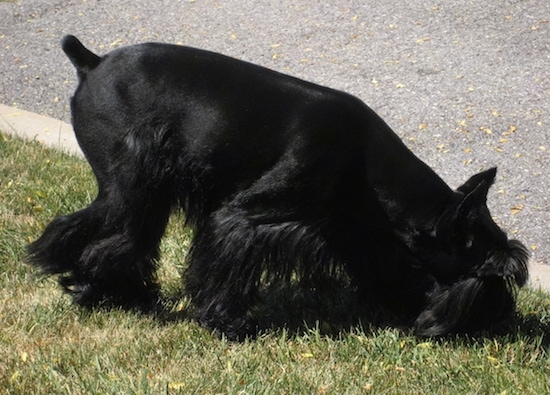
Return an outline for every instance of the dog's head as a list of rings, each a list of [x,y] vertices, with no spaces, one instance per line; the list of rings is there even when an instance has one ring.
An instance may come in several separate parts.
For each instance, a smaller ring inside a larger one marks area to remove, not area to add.
[[[496,174],[496,167],[473,176],[455,191],[456,201],[441,217],[432,231],[424,249],[425,253],[422,258],[423,264],[439,282],[450,284],[463,277],[477,277],[482,278],[495,276],[505,278],[520,286],[524,285],[527,280],[527,263],[529,254],[525,246],[516,240],[509,240],[506,234],[493,220],[487,206],[487,193],[494,181]]]
[[[528,251],[523,244],[516,240],[509,240],[507,236],[493,220],[487,207],[487,193],[495,178],[496,169],[491,169],[475,175],[456,190],[456,203],[443,214],[431,235],[429,244],[433,248],[422,256],[422,264],[436,279],[435,287],[428,297],[427,306],[415,323],[417,334],[431,336],[454,332],[477,330],[506,318],[513,311],[515,304],[515,288],[526,283],[528,276],[527,264],[529,257]]]

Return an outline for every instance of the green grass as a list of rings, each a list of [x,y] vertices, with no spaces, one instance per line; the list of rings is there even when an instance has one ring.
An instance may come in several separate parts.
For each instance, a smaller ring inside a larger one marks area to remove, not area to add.
[[[25,244],[34,239],[53,216],[71,212],[87,205],[96,194],[93,177],[85,161],[49,150],[38,144],[0,135],[0,390],[8,394],[375,394],[550,394],[550,358],[548,349],[550,336],[550,295],[523,289],[519,296],[520,316],[510,324],[511,334],[468,338],[452,337],[442,340],[419,339],[399,330],[360,326],[325,336],[326,322],[297,333],[276,329],[254,341],[231,343],[213,336],[194,322],[182,319],[162,322],[152,317],[124,311],[86,311],[71,304],[67,296],[62,294],[53,279],[43,279],[23,262]],[[181,228],[181,218],[174,218],[162,245],[161,277],[166,295],[176,297],[185,251],[189,243],[189,234]],[[176,302],[174,309],[186,309],[185,301]]]

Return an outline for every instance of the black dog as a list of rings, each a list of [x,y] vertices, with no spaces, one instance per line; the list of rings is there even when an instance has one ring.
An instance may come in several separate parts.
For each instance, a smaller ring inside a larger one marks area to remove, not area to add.
[[[71,102],[75,134],[97,178],[100,193],[89,207],[70,215],[56,218],[29,248],[30,261],[48,274],[61,274],[60,282],[80,305],[112,304],[126,306],[146,306],[159,297],[155,273],[159,244],[172,209],[183,207],[189,225],[194,229],[194,239],[188,258],[185,286],[200,322],[233,338],[254,334],[263,293],[275,284],[292,281],[311,284],[323,275],[347,273],[367,302],[401,308],[416,315],[415,328],[418,335],[438,335],[482,329],[510,315],[515,309],[515,288],[526,283],[528,252],[520,242],[511,239],[492,221],[485,200],[496,173],[494,168],[476,175],[453,192],[433,171],[411,153],[386,124],[373,111],[355,97],[221,55],[185,47],[152,43],[121,48],[99,58],[72,36],[66,36],[61,46],[77,69],[80,84]]]

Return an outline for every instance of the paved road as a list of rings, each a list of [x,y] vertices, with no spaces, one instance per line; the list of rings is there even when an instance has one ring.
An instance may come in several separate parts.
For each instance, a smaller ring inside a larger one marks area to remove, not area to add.
[[[533,264],[550,263],[548,222],[550,218],[549,200],[550,100],[550,2],[546,0],[377,0],[366,1],[334,0],[319,2],[307,0],[281,0],[275,3],[246,0],[158,0],[154,2],[142,0],[101,1],[97,0],[20,0],[15,2],[0,2],[0,103],[47,115],[65,121],[69,120],[68,102],[76,83],[74,70],[59,48],[59,40],[66,33],[76,34],[89,47],[101,53],[123,45],[146,41],[161,41],[189,45],[214,50],[355,94],[368,103],[393,127],[415,153],[430,165],[454,188],[478,170],[495,165],[499,167],[498,180],[490,195],[490,208],[499,223],[533,250]]]

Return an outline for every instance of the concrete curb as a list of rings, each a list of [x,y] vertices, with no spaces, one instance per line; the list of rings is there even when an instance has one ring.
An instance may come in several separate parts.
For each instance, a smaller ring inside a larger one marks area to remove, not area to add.
[[[550,293],[550,265],[543,264],[538,262],[534,262],[531,260],[529,268],[530,272],[530,276],[529,285],[533,288],[542,290]]]
[[[48,146],[53,147],[72,154],[83,156],[70,124],[34,113],[0,104],[0,130],[6,133],[14,135],[23,138],[38,141]]]
[[[6,133],[18,136],[19,137],[38,141],[44,144],[78,156],[83,156],[72,129],[72,126],[64,122],[30,112],[0,104],[0,130]],[[530,261],[530,286],[535,289],[539,289],[550,292],[550,265]]]

